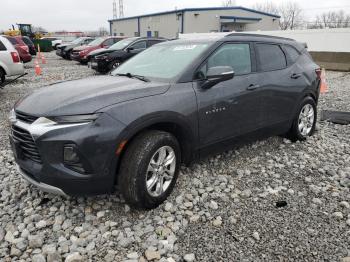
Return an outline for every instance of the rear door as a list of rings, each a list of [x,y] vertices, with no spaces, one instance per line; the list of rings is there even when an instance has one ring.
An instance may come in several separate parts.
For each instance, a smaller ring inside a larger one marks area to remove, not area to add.
[[[249,43],[225,43],[218,48],[206,61],[196,74],[197,80],[194,85],[198,103],[198,112],[200,140],[201,145],[205,146],[244,134],[254,130],[258,129],[261,123],[261,117],[259,88],[256,88],[258,81],[255,71],[255,63],[254,54],[252,50],[253,45]],[[235,72],[234,78],[230,80],[222,82],[208,89],[201,89],[201,79],[205,79],[209,68],[217,66],[231,66]]]
[[[286,123],[291,117],[291,113],[292,113],[300,91],[300,84],[297,84],[298,80],[294,74],[302,74],[302,69],[292,68],[287,62],[287,57],[281,45],[273,43],[256,43],[255,48],[257,56],[259,81],[262,105],[263,119],[263,126],[266,127]]]

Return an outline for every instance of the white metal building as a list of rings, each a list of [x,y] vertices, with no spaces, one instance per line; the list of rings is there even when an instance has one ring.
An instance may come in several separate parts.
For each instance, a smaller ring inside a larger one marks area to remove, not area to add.
[[[198,33],[236,31],[279,30],[279,16],[243,7],[214,7],[212,8],[192,8],[163,12],[131,17],[109,20],[111,35],[134,36],[139,36],[175,38],[181,33]]]

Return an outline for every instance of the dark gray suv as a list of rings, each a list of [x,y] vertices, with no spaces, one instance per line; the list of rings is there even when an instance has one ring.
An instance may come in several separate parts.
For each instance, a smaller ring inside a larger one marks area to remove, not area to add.
[[[303,45],[293,40],[259,35],[233,34],[222,38],[171,41],[156,45],[134,57],[116,69],[109,75],[55,84],[39,90],[17,102],[10,117],[12,123],[11,142],[16,161],[24,178],[44,191],[63,195],[100,194],[111,192],[116,184],[128,203],[140,208],[154,208],[164,201],[171,192],[176,182],[181,162],[186,164],[217,150],[224,150],[244,141],[274,135],[286,135],[295,140],[303,140],[314,133],[316,121],[316,107],[319,95],[320,69],[313,61]]]

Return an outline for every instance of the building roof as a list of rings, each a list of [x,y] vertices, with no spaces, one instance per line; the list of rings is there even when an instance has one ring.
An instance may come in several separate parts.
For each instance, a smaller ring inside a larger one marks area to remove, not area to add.
[[[242,10],[253,13],[258,14],[260,14],[268,16],[275,18],[280,18],[280,16],[273,14],[268,13],[240,6],[235,6],[233,7],[218,7],[198,8],[188,8],[176,10],[162,12],[147,14],[138,16],[134,16],[122,18],[108,20],[108,22],[118,21],[148,17],[162,15],[172,14],[177,13],[192,12],[201,11],[230,10]]]

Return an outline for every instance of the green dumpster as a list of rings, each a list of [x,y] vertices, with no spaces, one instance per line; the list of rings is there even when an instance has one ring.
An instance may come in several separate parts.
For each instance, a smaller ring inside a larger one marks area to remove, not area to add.
[[[40,51],[43,52],[49,52],[53,50],[52,43],[50,40],[34,39],[34,41],[33,41],[35,45],[36,49],[38,49],[38,44],[40,47]]]

